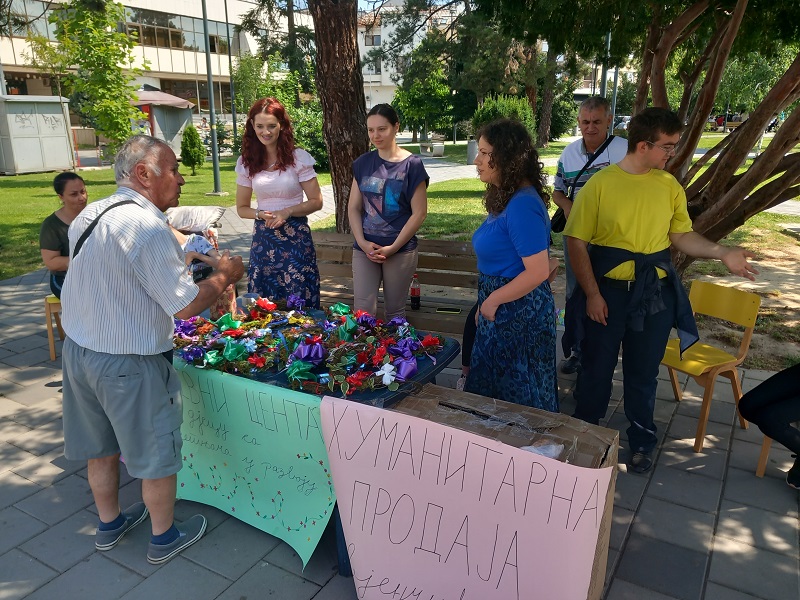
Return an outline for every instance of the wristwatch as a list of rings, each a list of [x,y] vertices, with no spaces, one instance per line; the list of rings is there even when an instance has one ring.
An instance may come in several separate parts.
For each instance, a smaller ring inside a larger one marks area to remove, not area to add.
[[[264,220],[263,218],[259,217],[259,213],[262,212],[258,209],[256,209],[255,218],[255,220]]]

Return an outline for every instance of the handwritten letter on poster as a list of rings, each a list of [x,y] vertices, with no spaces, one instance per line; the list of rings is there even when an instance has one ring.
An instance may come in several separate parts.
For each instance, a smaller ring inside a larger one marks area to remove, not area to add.
[[[537,598],[585,600],[612,469],[585,469],[533,454],[477,435],[401,414],[326,396],[321,405],[323,430],[359,599],[416,598],[443,600],[517,600]]]
[[[260,383],[218,372],[199,369],[175,362],[182,383],[183,423],[181,428],[183,467],[178,474],[178,497],[214,506],[249,524],[284,540],[294,548],[305,564],[315,549],[330,517],[335,500],[322,434],[319,411],[320,401],[317,397]]]

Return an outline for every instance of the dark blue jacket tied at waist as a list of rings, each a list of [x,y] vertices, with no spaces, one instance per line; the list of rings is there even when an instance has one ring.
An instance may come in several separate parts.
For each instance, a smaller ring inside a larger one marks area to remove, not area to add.
[[[655,314],[667,308],[661,296],[661,286],[656,267],[661,269],[667,273],[667,284],[675,290],[676,302],[674,327],[678,330],[681,356],[690,347],[700,339],[688,296],[674,268],[668,248],[651,254],[637,253],[614,247],[590,245],[589,252],[594,276],[599,285],[605,274],[624,262],[635,261],[635,281],[632,285],[628,307],[628,326],[634,331],[643,331],[645,316]],[[565,356],[569,356],[572,348],[577,346],[585,336],[584,321],[586,317],[586,295],[579,284],[567,302],[565,331],[561,341]]]

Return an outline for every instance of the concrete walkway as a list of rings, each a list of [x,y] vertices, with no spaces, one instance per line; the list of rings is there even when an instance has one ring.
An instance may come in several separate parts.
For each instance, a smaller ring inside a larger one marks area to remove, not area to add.
[[[0,519],[0,599],[100,600],[170,598],[198,600],[275,597],[284,600],[348,600],[357,598],[352,579],[337,576],[333,533],[328,530],[307,568],[302,571],[299,557],[286,544],[215,509],[181,500],[175,509],[179,521],[198,511],[208,516],[209,530],[201,541],[162,567],[153,567],[145,561],[147,527],[138,528],[109,553],[95,552],[93,536],[97,516],[86,478],[86,463],[66,461],[63,455],[60,359],[50,362],[41,304],[48,290],[44,269],[0,283]],[[765,479],[756,478],[754,472],[762,438],[757,429],[740,430],[730,389],[720,382],[712,405],[705,450],[697,454],[691,451],[702,392],[696,384],[683,381],[684,401],[675,403],[666,373],[661,374],[657,396],[656,416],[661,440],[652,472],[644,476],[625,472],[626,451],[621,451],[607,574],[606,600],[793,600],[800,597],[799,494],[786,485],[783,477],[793,461],[787,451],[774,444]],[[221,236],[226,246],[247,256],[251,223],[242,221],[229,209]],[[606,426],[619,429],[624,440],[627,424],[621,402],[621,375],[618,371]],[[432,178],[474,177],[473,167],[452,166],[440,161],[428,165]],[[140,482],[124,476],[121,501],[125,506],[141,498]],[[574,407],[571,397],[573,377],[559,380],[563,412],[570,414]],[[743,371],[743,388],[749,390],[771,374],[764,371]],[[458,359],[436,381],[441,385],[453,385],[458,374]]]

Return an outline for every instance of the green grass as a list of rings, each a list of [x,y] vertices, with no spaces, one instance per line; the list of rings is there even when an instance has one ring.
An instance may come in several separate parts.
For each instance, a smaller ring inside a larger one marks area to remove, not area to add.
[[[454,144],[451,142],[444,142],[444,153],[443,160],[463,165],[467,165],[467,142],[458,142]],[[549,144],[547,148],[542,148],[538,149],[540,158],[558,158],[568,143],[569,142],[555,141]],[[419,144],[404,144],[401,147],[415,154],[419,154]]]
[[[55,172],[0,177],[0,212],[3,216],[0,225],[0,281],[33,271],[42,267],[39,245],[39,230],[43,219],[60,207],[59,201],[52,188],[52,182]],[[184,205],[210,205],[231,206],[235,205],[236,177],[234,171],[236,158],[228,157],[220,160],[220,188],[230,194],[224,197],[204,196],[214,190],[212,163],[208,162],[198,171],[196,176],[191,176],[189,169],[181,168],[186,180],[180,201]],[[115,191],[116,186],[112,169],[79,171],[86,183],[90,201],[102,199]],[[318,178],[320,185],[330,185],[330,173],[319,173]]]
[[[487,215],[482,203],[482,199],[485,186],[477,178],[451,180],[431,185],[428,191],[428,215],[419,232],[422,238],[468,240]],[[335,232],[335,218],[332,216],[311,225],[313,230]]]

